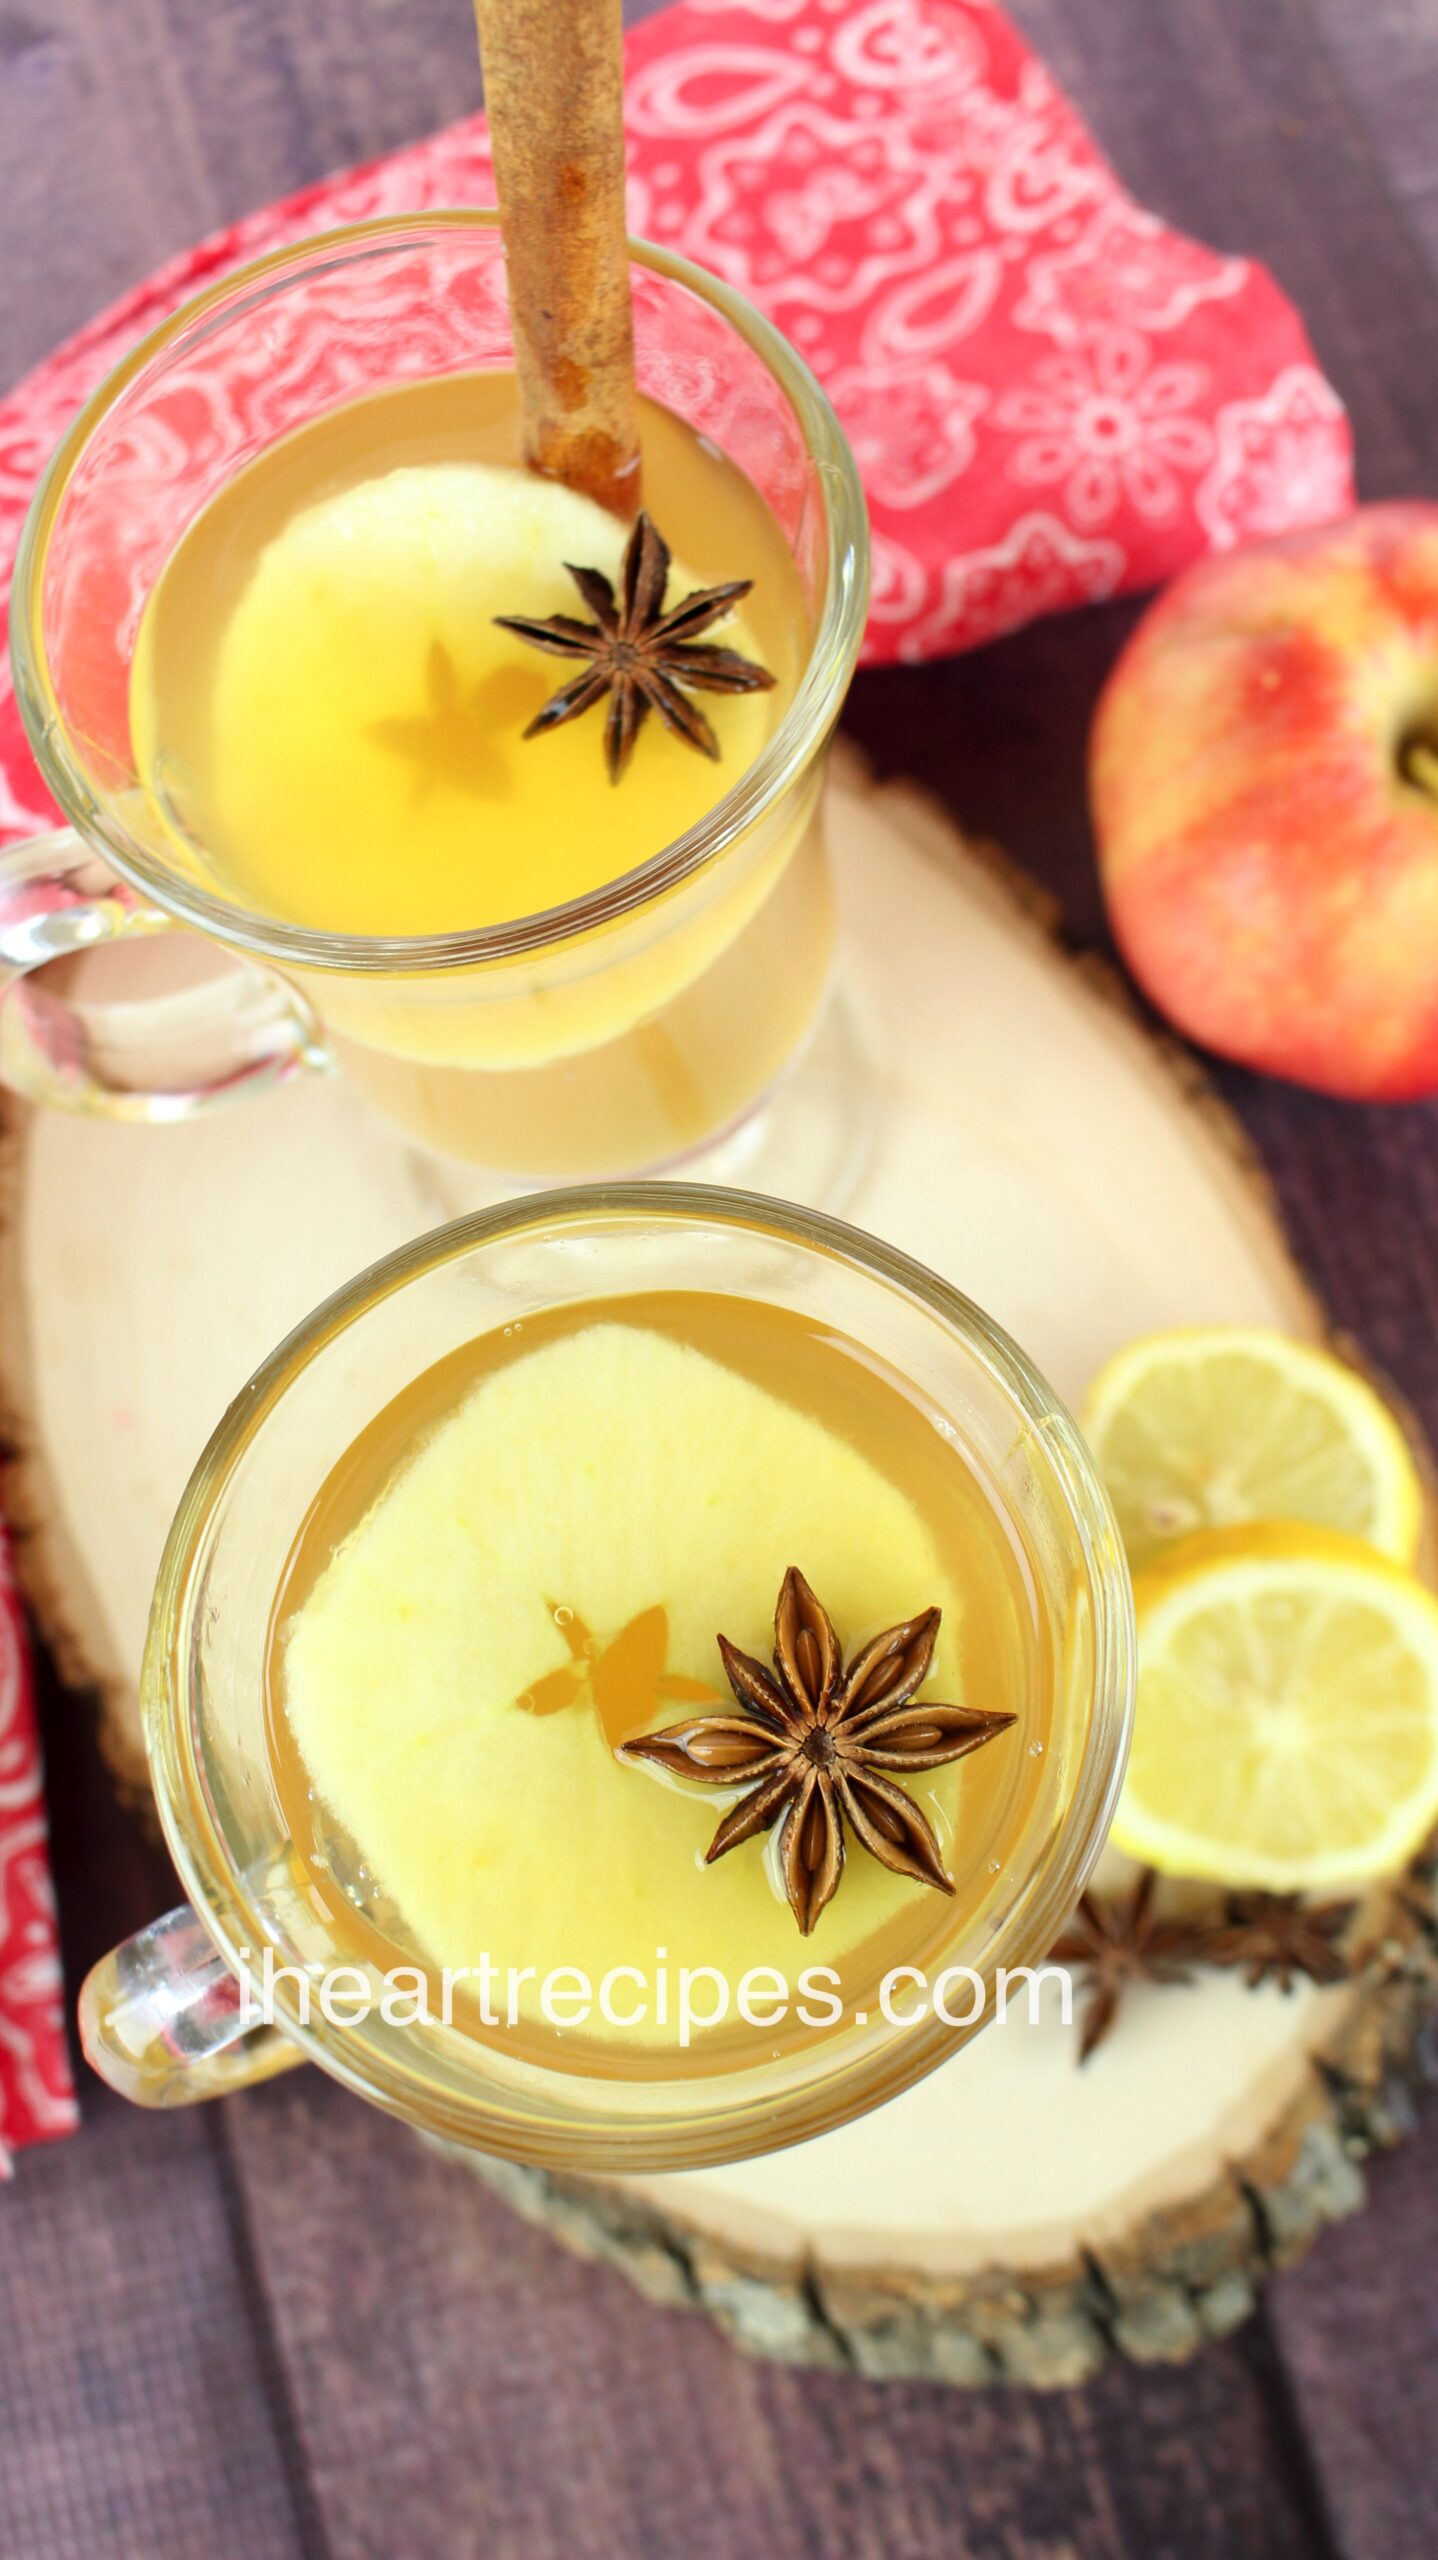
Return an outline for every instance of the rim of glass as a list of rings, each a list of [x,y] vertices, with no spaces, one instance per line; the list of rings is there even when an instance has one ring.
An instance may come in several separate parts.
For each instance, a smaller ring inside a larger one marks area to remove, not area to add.
[[[795,698],[759,757],[701,820],[634,869],[583,897],[495,926],[411,937],[332,934],[259,916],[183,881],[135,845],[101,805],[69,752],[66,726],[53,693],[42,627],[41,586],[49,535],[75,464],[100,421],[147,366],[185,338],[204,339],[222,305],[240,311],[282,289],[290,276],[367,255],[399,254],[421,236],[444,231],[498,232],[500,216],[491,208],[464,208],[375,218],[313,234],[235,270],[190,300],[136,344],[92,394],[55,450],[31,500],[17,550],[12,590],[11,659],[15,692],[31,747],[48,788],[83,835],[102,844],[121,876],[171,914],[224,942],[262,959],[331,970],[385,974],[468,966],[554,946],[623,917],[685,880],[720,855],[796,779],[836,720],[862,637],[868,598],[868,515],[856,463],[833,408],[808,366],[778,330],[731,287],[673,251],[631,237],[631,261],[689,290],[716,310],[756,353],[789,401],[822,490],[826,528],[826,588],[822,613]]]
[[[757,1229],[850,1265],[914,1300],[943,1321],[1038,1432],[1068,1505],[1093,1604],[1093,1665],[1089,1722],[1059,1852],[984,1954],[987,1974],[1012,1961],[1040,1962],[1085,1882],[1109,1829],[1127,1762],[1135,1684],[1132,1594],[1116,1523],[1094,1461],[1072,1417],[1010,1336],[960,1291],[902,1252],[830,1215],[749,1193],[696,1184],[643,1182],[572,1187],[477,1211],[429,1232],[372,1264],[313,1310],[272,1352],[227,1409],[195,1467],[167,1538],[151,1609],[145,1676],[145,1738],[161,1823],[184,1891],[232,1969],[269,1934],[212,1810],[196,1736],[191,1675],[198,1576],[218,1495],[290,1385],[337,1337],[406,1285],[499,1239],[590,1218],[633,1214]],[[742,2066],[709,2084],[713,2103],[700,2120],[665,2113],[662,2082],[651,2114],[616,2118],[575,2103],[562,2121],[542,2122],[522,2093],[496,2085],[459,2097],[352,2031],[332,2037],[298,2020],[283,2003],[285,2030],[323,2069],[364,2098],[442,2135],[520,2159],[632,2171],[721,2164],[812,2137],[898,2095],[967,2042],[979,2025],[948,2026],[936,2015],[777,2097]],[[160,1677],[149,1656],[163,1630]]]

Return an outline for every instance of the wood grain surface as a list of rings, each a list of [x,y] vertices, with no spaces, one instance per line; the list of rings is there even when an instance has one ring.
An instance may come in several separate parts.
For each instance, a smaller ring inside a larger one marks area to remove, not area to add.
[[[466,2176],[328,2086],[306,2077],[194,2116],[142,2118],[85,2084],[82,2135],[25,2161],[0,2210],[0,2550],[7,2560],[372,2560],[669,2560],[1255,2560],[1430,2560],[1438,2539],[1438,2206],[1424,2136],[1373,2170],[1373,2206],[1273,2287],[1263,2319],[1178,2373],[1114,2368],[1088,2390],[1050,2400],[954,2394],[748,2366],[700,2321],[656,2310],[514,2221]],[[1355,417],[1364,494],[1438,493],[1438,26],[1433,0],[1009,0],[1132,187],[1157,210],[1223,247],[1263,255],[1304,306],[1321,355]],[[0,387],[146,268],[205,229],[340,162],[386,150],[479,101],[465,0],[0,0]],[[1132,612],[1107,608],[1047,624],[964,661],[862,678],[848,720],[878,768],[922,779],[972,832],[995,835],[1059,894],[1081,939],[1103,938],[1081,787],[1089,709]],[[1230,1073],[1221,1081],[1269,1165],[1293,1239],[1330,1308],[1438,1428],[1438,1110],[1343,1107]],[[72,1983],[101,1947],[174,1897],[161,1860],[116,1812],[83,1715],[51,1690],[45,1700],[67,1965]]]

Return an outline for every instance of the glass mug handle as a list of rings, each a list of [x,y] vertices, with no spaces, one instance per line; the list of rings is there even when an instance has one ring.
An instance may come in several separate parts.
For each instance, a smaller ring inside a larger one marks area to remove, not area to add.
[[[174,1121],[284,1083],[299,1071],[331,1064],[309,1007],[283,979],[257,966],[238,967],[177,994],[105,1005],[73,1006],[29,979],[48,962],[111,943],[177,929],[173,920],[112,874],[74,830],[66,828],[0,852],[0,1082],[33,1102],[125,1121]]]
[[[122,1943],[93,1968],[82,1986],[78,2007],[82,2049],[96,2074],[130,2102],[155,2109],[185,2105],[259,2083],[307,2060],[302,2048],[275,2025],[246,2022],[241,1985],[188,1905],[181,1906]]]

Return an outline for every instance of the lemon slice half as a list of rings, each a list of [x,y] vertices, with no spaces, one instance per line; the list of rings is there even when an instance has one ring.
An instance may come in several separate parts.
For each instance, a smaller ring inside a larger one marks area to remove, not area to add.
[[[1425,1585],[1357,1540],[1319,1529],[1272,1525],[1198,1535],[1135,1579],[1138,1632],[1138,1704],[1134,1743],[1113,1834],[1116,1845],[1165,1872],[1285,1892],[1357,1884],[1404,1865],[1438,1817],[1438,1601]]]
[[[1413,1562],[1424,1512],[1421,1482],[1402,1430],[1380,1397],[1353,1369],[1323,1351],[1263,1329],[1222,1326],[1184,1329],[1140,1338],[1107,1363],[1087,1394],[1082,1422],[1115,1506],[1131,1565],[1138,1570],[1190,1534],[1265,1519],[1312,1523],[1357,1537],[1404,1565]]]

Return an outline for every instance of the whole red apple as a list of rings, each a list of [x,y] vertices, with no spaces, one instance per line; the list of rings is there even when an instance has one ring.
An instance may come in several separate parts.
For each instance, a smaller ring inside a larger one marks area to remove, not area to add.
[[[1369,506],[1346,520],[1197,566],[1179,578],[1144,618],[1114,669],[1098,709],[1091,744],[1090,783],[1104,887],[1121,952],[1156,1006],[1194,1039],[1228,1057],[1334,1094],[1400,1100],[1438,1091],[1438,503]]]

